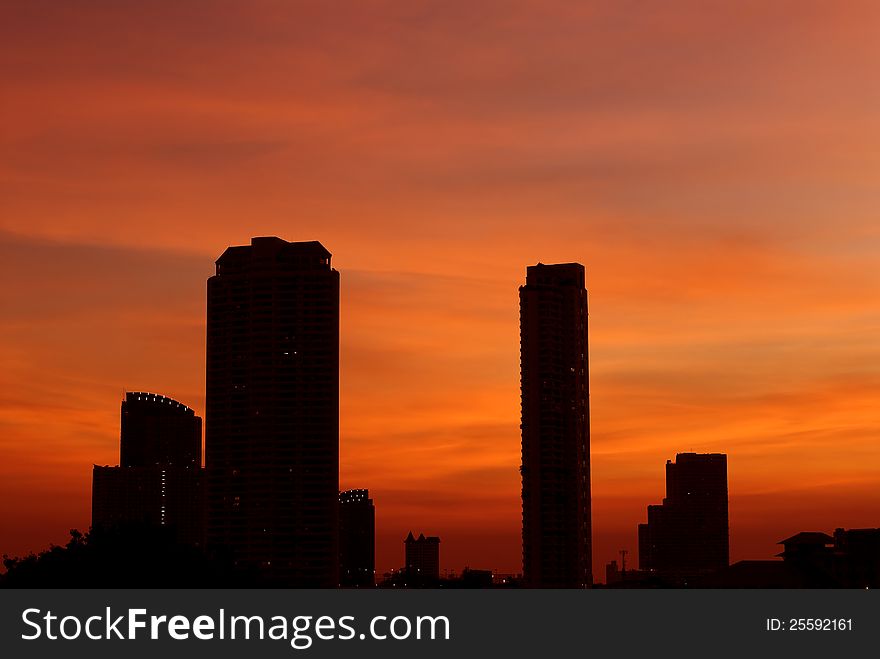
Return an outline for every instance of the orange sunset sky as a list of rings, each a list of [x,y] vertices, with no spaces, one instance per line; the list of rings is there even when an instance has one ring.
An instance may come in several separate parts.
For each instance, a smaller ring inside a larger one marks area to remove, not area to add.
[[[594,570],[598,579],[622,547],[636,560],[636,526],[664,493],[664,462],[682,451],[729,453],[731,559],[766,558],[793,532],[880,524],[880,2],[558,2],[554,0],[299,2],[49,2],[21,0],[0,5],[0,553],[19,554],[65,541],[69,528],[89,526],[92,465],[118,462],[119,405],[124,389],[162,392],[204,412],[205,281],[224,248],[263,234],[325,243],[342,278],[340,485],[369,488],[377,506],[378,571],[399,567],[408,530],[442,536],[441,566],[520,571],[518,291],[529,263],[579,261],[587,267],[590,313]]]

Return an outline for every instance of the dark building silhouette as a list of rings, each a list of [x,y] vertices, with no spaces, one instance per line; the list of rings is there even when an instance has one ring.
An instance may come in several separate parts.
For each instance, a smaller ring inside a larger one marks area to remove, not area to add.
[[[808,565],[823,562],[831,557],[835,538],[825,533],[819,532],[801,532],[779,542],[783,547],[783,551],[777,556],[794,565]]]
[[[847,529],[839,528],[834,531],[834,551],[836,558],[834,565],[835,580],[843,587],[868,588],[874,589],[880,588],[880,528]]]
[[[201,467],[201,420],[191,409],[175,400],[156,394],[141,392],[128,392],[121,405],[120,467],[139,467],[159,464],[189,467]]]
[[[729,564],[728,491],[727,484],[727,456],[723,454],[679,453],[674,461],[666,462],[666,496],[661,505],[648,505],[648,523],[639,525],[639,564],[641,569],[655,573],[670,584],[685,585],[694,578],[722,569]]]
[[[435,536],[425,536],[421,533],[416,539],[410,531],[405,541],[405,571],[406,579],[409,585],[420,586],[436,585],[440,578],[440,569],[439,552],[440,538]]]
[[[576,263],[551,265],[538,264],[527,268],[526,285],[520,288],[521,342],[523,552],[523,578],[528,587],[561,588],[589,587],[592,583],[589,390],[588,381],[588,311],[584,267]]]
[[[621,552],[621,561],[613,560],[606,564],[605,573],[605,586],[608,588],[632,588],[655,587],[652,583],[656,577],[652,573],[640,570],[627,569],[626,560],[626,552]]]
[[[203,483],[201,463],[201,420],[192,409],[177,401],[158,394],[143,392],[127,392],[121,406],[120,466],[112,467],[95,465],[93,469],[92,527],[108,527],[134,523],[149,527],[167,527],[176,541],[192,545],[201,545],[203,540]]]
[[[208,545],[230,551],[236,564],[256,567],[268,584],[305,587],[337,587],[338,582],[339,294],[339,273],[331,267],[331,254],[318,242],[288,242],[275,237],[254,237],[250,245],[229,247],[216,262],[216,274],[207,281],[206,463],[208,482]]]
[[[373,587],[375,583],[375,507],[367,489],[352,489],[339,493],[339,573],[340,585],[344,587]]]
[[[521,575],[499,574],[487,569],[474,569],[466,566],[460,573],[446,572],[441,578],[436,578],[432,575],[428,578],[424,578],[413,569],[402,568],[398,571],[392,571],[384,574],[382,579],[377,584],[377,588],[395,588],[399,589],[416,588],[463,589],[515,588],[521,587]],[[413,538],[414,544],[419,542]]]
[[[692,580],[691,584],[697,588],[749,589],[753,588],[772,589],[780,589],[818,587],[818,585],[811,585],[807,574],[782,560],[743,560],[734,563],[716,572]]]
[[[803,587],[811,587],[818,588],[836,586],[835,564],[840,557],[835,550],[835,539],[826,533],[818,532],[800,532],[779,542],[783,547],[783,551],[776,556],[781,559],[785,568],[799,575]]]
[[[440,588],[453,589],[487,589],[495,587],[493,570],[479,569],[474,569],[469,567],[465,567],[460,574],[450,574],[445,576],[440,583]]]
[[[783,560],[753,560],[739,561],[696,582],[699,587],[712,588],[880,588],[880,528],[856,529],[837,528],[832,536],[821,532],[802,532],[780,541],[783,551],[776,556]]]
[[[820,588],[825,587],[850,588],[880,588],[880,529],[849,529],[837,528],[832,536],[819,532],[802,532],[781,541],[784,549],[779,555],[785,564],[792,567],[801,574],[806,587]]]

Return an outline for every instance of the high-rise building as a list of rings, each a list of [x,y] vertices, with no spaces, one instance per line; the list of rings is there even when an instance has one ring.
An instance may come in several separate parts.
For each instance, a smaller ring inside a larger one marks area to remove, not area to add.
[[[143,392],[128,392],[121,406],[120,465],[124,467],[138,467],[158,464],[188,467],[201,465],[201,418],[195,415],[193,410],[179,402],[161,395]]]
[[[421,533],[416,539],[410,531],[405,541],[405,572],[408,584],[417,586],[434,585],[439,582],[440,574],[439,547],[441,538],[435,536],[425,536]]]
[[[201,420],[192,409],[177,401],[155,393],[127,392],[121,406],[120,466],[93,466],[92,527],[133,524],[168,528],[179,542],[199,546],[203,539],[203,486],[201,462]]]
[[[648,522],[639,526],[639,568],[656,574],[667,582],[678,585],[686,584],[690,580],[726,567],[729,563],[728,491],[727,482],[727,456],[723,454],[679,453],[674,460],[666,462],[666,496],[661,505],[648,505]]]
[[[526,286],[520,287],[522,434],[523,576],[526,586],[549,588],[579,588],[592,586],[589,388],[587,327],[588,313],[584,266],[576,263],[545,265],[540,263],[527,268]]]
[[[339,273],[331,267],[331,254],[318,242],[288,242],[275,237],[253,238],[250,245],[229,247],[216,262],[216,274],[208,279],[207,328],[206,464],[208,481],[208,547],[224,548],[238,564],[255,568],[267,583],[304,587],[336,587],[338,583],[339,301]]]
[[[369,491],[365,489],[352,489],[339,493],[339,573],[340,585],[344,587],[373,587],[375,583],[375,509],[373,501],[369,496]]]

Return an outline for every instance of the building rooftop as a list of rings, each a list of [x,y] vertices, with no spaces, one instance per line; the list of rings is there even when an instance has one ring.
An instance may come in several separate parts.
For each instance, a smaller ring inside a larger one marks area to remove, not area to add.
[[[190,415],[194,415],[194,410],[186,405],[174,399],[157,393],[149,392],[134,391],[125,393],[125,402],[129,404],[140,404],[144,405],[149,404],[157,406],[166,406]]]
[[[351,489],[349,490],[341,491],[339,494],[339,503],[354,503],[364,501],[369,501],[369,489]]]
[[[585,267],[579,263],[571,263],[549,264],[539,263],[535,265],[527,267],[526,286],[543,285],[571,285],[585,287]]]
[[[677,463],[681,462],[698,461],[721,460],[727,460],[727,455],[723,453],[704,453],[686,452],[684,453],[677,453],[675,457],[675,462]],[[672,460],[667,460],[667,463],[672,463]]]
[[[834,540],[830,535],[820,532],[801,532],[781,541],[776,544],[789,545],[814,545],[819,544],[826,545],[833,544]]]
[[[274,236],[251,238],[251,245],[229,246],[216,261],[216,274],[230,270],[235,271],[247,270],[255,266],[261,269],[277,264],[292,265],[304,269],[329,269],[332,255],[319,241],[310,241],[290,242]]]
[[[422,542],[439,543],[441,539],[437,536],[424,536],[424,534],[420,533],[417,540],[411,531],[410,531],[405,541],[406,543],[415,542]]]

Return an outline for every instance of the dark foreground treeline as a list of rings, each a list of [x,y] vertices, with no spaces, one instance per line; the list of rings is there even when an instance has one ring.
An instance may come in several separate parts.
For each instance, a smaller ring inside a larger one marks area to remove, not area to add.
[[[235,567],[231,561],[220,555],[208,556],[198,548],[176,542],[172,534],[164,529],[146,528],[135,524],[110,528],[95,528],[84,534],[77,530],[71,530],[69,542],[62,546],[53,546],[43,552],[22,557],[2,556],[6,574],[0,574],[0,587],[15,588],[210,588],[226,587],[237,588],[262,586],[255,574]]]

